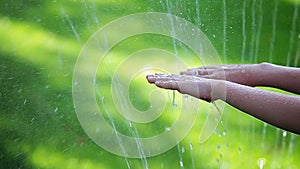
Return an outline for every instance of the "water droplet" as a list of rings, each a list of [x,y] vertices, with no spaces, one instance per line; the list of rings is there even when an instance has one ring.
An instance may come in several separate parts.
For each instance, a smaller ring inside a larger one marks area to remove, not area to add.
[[[185,95],[183,96],[184,100],[187,100],[189,98],[187,97],[189,96]]]
[[[181,153],[184,153],[185,151],[184,147],[181,148]]]
[[[35,118],[33,116],[30,122],[31,124],[31,125],[35,122]]]
[[[100,132],[99,131],[99,128],[96,128],[96,133]]]
[[[214,122],[218,122],[219,120],[219,118],[217,117],[213,119],[216,121]]]
[[[257,163],[260,169],[262,169],[264,166],[266,162],[266,159],[264,158],[259,158],[257,161]]]
[[[27,102],[27,99],[25,99],[23,103],[25,106]]]
[[[221,147],[220,145],[217,145],[217,146],[218,151]]]
[[[238,146],[238,151],[241,152],[243,150],[239,147]]]
[[[192,36],[196,35],[195,34],[195,29],[193,27],[192,32]]]
[[[18,142],[20,140],[19,136],[18,138],[14,139],[14,142]]]
[[[193,144],[191,143],[189,145],[191,151],[193,148]]]
[[[214,37],[212,38],[216,38],[216,35],[215,34],[211,35]]]
[[[284,138],[285,137],[287,136],[287,132],[285,131],[284,130],[282,134]]]
[[[129,122],[129,127],[132,128],[132,122]]]
[[[227,131],[225,129],[222,134],[225,136],[227,133]]]
[[[219,159],[217,157],[216,162],[219,163]]]
[[[172,129],[170,127],[166,127],[165,129],[166,131],[170,131]]]
[[[100,98],[102,103],[104,100],[104,96],[100,96],[102,97]]]
[[[180,160],[180,167],[183,167],[184,166],[183,161]]]
[[[177,107],[177,104],[175,102],[175,92],[174,90],[172,94],[173,96],[172,101],[172,105],[173,107]]]
[[[56,107],[54,111],[55,112],[59,111],[58,110],[58,107]]]

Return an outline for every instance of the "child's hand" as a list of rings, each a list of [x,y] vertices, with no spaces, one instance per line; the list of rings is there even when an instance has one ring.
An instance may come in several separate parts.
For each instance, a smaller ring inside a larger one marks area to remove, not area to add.
[[[265,70],[262,64],[236,64],[231,65],[223,65],[211,66],[188,69],[187,71],[181,72],[181,75],[185,75],[194,76],[211,79],[216,79],[225,80],[245,85],[250,86],[254,86],[259,85],[260,81],[259,75]]]
[[[176,75],[154,74],[156,75],[149,75],[146,77],[149,83],[152,83],[161,88],[175,90],[179,91],[181,93],[190,95],[203,100],[210,101],[215,100],[220,98],[212,92],[213,85],[218,84],[220,83],[216,83],[220,80],[215,80],[203,78],[195,76],[177,75]]]

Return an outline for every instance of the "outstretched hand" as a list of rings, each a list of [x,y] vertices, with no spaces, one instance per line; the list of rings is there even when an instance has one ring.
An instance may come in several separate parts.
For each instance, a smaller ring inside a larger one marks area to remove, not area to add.
[[[255,76],[261,72],[262,72],[262,68],[261,64],[233,64],[231,65],[222,65],[208,66],[196,68],[189,69],[180,73],[182,75],[196,76],[199,77],[211,79],[215,79],[226,80],[232,82],[249,86],[256,86],[258,82],[259,79],[255,78]]]
[[[220,99],[235,107],[240,110],[266,122],[285,130],[300,134],[300,127],[299,123],[300,115],[300,100],[299,96],[295,96],[268,91],[263,90],[249,86],[264,86],[273,87],[300,94],[300,69],[296,68],[280,66],[267,63],[262,63],[258,64],[227,65],[213,66],[190,69],[181,73],[181,75],[168,75],[162,74],[148,75],[147,78],[148,82],[154,84],[158,87],[166,89],[176,90],[183,94],[187,94],[206,101],[212,101]]]
[[[155,84],[158,87],[166,89],[176,90],[183,94],[187,94],[203,100],[210,101],[217,99],[219,99],[215,96],[213,96],[212,91],[212,87],[213,83],[216,84],[219,80],[208,79],[195,76],[181,75],[172,75],[160,74],[157,74],[153,75],[149,75],[146,77],[149,83]]]

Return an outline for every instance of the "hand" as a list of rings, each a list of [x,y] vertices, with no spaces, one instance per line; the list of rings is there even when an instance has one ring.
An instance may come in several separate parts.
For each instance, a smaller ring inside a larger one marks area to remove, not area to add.
[[[260,81],[260,79],[259,75],[266,70],[268,63],[264,63],[260,64],[239,64],[225,65],[221,65],[202,67],[190,69],[186,70],[188,71],[181,72],[181,75],[185,75],[194,76],[211,79],[215,79],[226,80],[232,82],[249,86],[255,86],[259,85]]]
[[[220,96],[215,94],[212,89],[216,89],[217,88],[221,89],[223,87],[218,87],[214,85],[218,84],[222,84],[220,83],[216,83],[220,81],[221,80],[216,80],[203,78],[195,76],[179,75],[170,75],[160,74],[157,74],[153,75],[149,75],[146,77],[149,83],[153,83],[154,84],[158,87],[166,89],[176,90],[183,94],[187,94],[203,100],[210,101],[215,100],[220,98]]]

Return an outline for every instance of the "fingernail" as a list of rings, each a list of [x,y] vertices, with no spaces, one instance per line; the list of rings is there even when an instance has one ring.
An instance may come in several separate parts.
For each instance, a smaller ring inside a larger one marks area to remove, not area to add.
[[[146,77],[147,79],[153,77],[153,75],[146,75]]]

